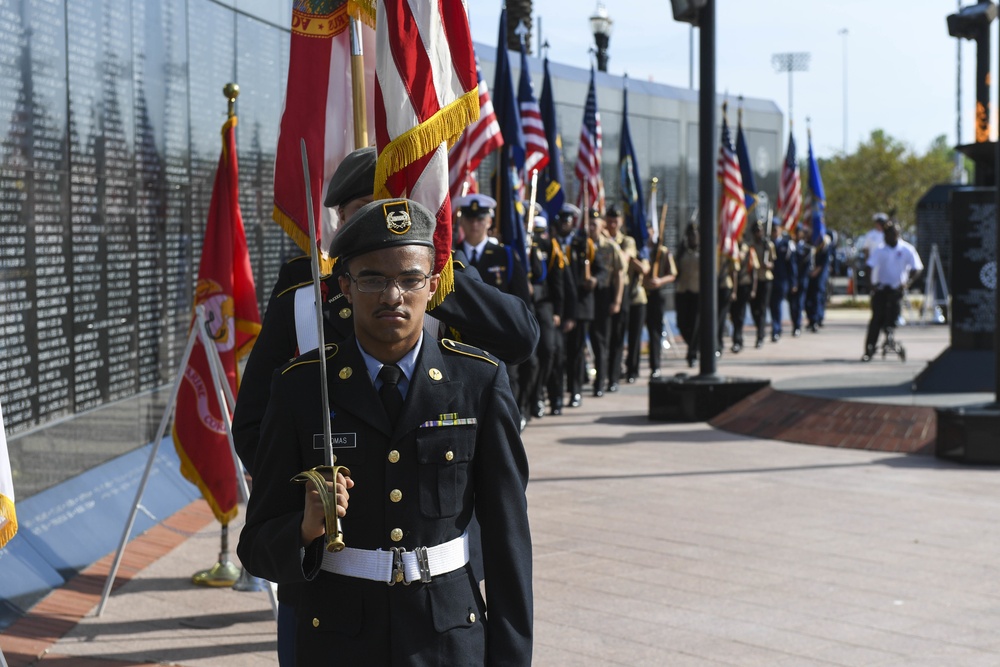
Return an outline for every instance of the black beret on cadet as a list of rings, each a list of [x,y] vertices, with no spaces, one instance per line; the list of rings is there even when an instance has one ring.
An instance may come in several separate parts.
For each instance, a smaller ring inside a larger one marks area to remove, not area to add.
[[[354,151],[344,158],[331,178],[324,203],[327,208],[334,208],[343,205],[355,199],[373,195],[377,156],[375,147],[366,147]]]
[[[607,206],[605,213],[606,217],[622,217],[622,209],[618,205],[613,203]]]
[[[412,200],[404,199],[385,199],[368,203],[356,212],[337,232],[332,242],[329,253],[340,261],[373,251],[404,245],[419,245],[434,248],[433,237],[436,224],[435,216],[424,206]]]

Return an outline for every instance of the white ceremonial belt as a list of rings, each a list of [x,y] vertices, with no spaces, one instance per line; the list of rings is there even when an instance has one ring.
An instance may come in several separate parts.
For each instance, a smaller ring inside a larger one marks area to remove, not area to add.
[[[469,545],[468,532],[450,541],[433,547],[418,547],[409,551],[402,547],[394,547],[388,550],[368,550],[346,547],[338,552],[324,552],[321,570],[341,575],[386,583],[391,586],[400,582],[407,585],[414,581],[430,582],[432,577],[447,573],[463,567],[469,560]]]

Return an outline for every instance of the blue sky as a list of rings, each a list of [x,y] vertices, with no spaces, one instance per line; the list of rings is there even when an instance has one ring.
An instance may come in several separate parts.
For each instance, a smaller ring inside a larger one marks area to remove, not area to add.
[[[773,53],[810,52],[809,70],[793,74],[793,109],[797,140],[804,150],[805,117],[810,117],[815,151],[822,158],[844,150],[844,52],[847,56],[847,151],[851,151],[878,127],[922,153],[936,136],[945,134],[950,144],[956,144],[958,41],[947,34],[946,16],[957,11],[958,3],[948,0],[810,0],[802,3],[783,0],[717,0],[717,91],[771,99],[788,115],[788,73],[775,73],[771,61]],[[689,25],[674,22],[668,0],[605,0],[604,4],[614,24],[609,51],[609,72],[684,87],[690,83]],[[534,0],[534,15],[541,19],[541,32],[550,45],[549,59],[586,68],[593,40],[588,21],[598,4],[587,0]],[[962,143],[972,143],[976,49],[973,42],[962,41]],[[468,0],[470,24],[474,40],[495,46],[502,0]],[[695,29],[695,88],[698,83],[698,37]],[[997,23],[993,23],[993,53],[997,52]],[[996,87],[990,97],[996,118]],[[996,55],[992,55],[994,80],[997,76]]]

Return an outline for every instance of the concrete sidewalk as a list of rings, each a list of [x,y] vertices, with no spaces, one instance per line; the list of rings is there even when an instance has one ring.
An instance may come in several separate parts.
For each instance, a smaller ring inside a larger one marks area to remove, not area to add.
[[[1000,552],[1000,501],[994,469],[964,467],[929,457],[803,445],[744,437],[699,424],[670,424],[647,421],[646,378],[597,400],[585,394],[583,407],[531,422],[524,436],[531,463],[529,505],[534,546],[535,665],[763,665],[994,666],[1000,664],[1000,579],[996,575],[996,554]],[[169,551],[137,572],[113,594],[101,619],[84,613],[96,604],[104,578],[90,572],[91,584],[71,593],[74,606],[42,605],[0,637],[0,643],[11,666],[51,662],[64,667],[120,666],[149,663],[220,667],[276,664],[273,614],[266,594],[192,587],[188,577],[215,561],[219,531],[200,502],[188,509],[186,522],[164,525],[153,545],[136,541],[125,554]],[[867,315],[862,311],[832,311],[822,332],[722,357],[720,373],[774,378],[775,384],[809,384],[805,379],[853,373],[867,383],[887,372],[916,374],[948,344],[946,327],[908,327],[899,333],[908,346],[908,362],[857,363]],[[668,372],[686,371],[681,356],[668,361]],[[54,635],[46,650],[43,637],[25,637],[30,629]]]

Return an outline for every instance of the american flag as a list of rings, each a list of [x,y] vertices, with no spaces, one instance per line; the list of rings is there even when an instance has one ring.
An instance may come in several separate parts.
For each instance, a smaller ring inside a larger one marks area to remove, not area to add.
[[[796,148],[794,138],[790,131],[787,152],[781,172],[777,207],[778,215],[785,225],[789,232],[793,231],[798,223],[802,208],[802,196],[801,179],[796,156]]]
[[[581,130],[575,173],[580,182],[580,191],[577,204],[582,208],[586,207],[603,209],[604,191],[601,170],[602,131],[596,97],[595,72],[592,67],[589,87]]]
[[[719,245],[721,253],[735,258],[739,257],[739,246],[746,225],[747,212],[741,173],[725,114],[724,106],[717,173],[722,188],[719,207]]]
[[[468,126],[449,153],[449,165],[450,193],[453,198],[465,194],[463,190],[468,182],[470,189],[475,189],[476,180],[473,173],[485,157],[494,150],[503,145],[503,139],[488,89],[477,62],[477,73],[480,113],[479,120]]]
[[[550,158],[549,149],[539,105],[534,95],[524,44],[521,43],[521,66],[518,95],[518,100],[526,151],[525,164],[525,181],[530,181],[530,175],[533,169],[541,170],[546,166]]]
[[[378,0],[376,30],[375,140],[378,152],[374,188],[376,198],[409,197],[436,213],[434,272],[442,274],[438,290],[428,307],[437,306],[454,288],[451,254],[451,201],[449,190],[448,145],[454,143],[467,126],[478,119],[480,107],[474,54],[465,6],[462,0]]]

